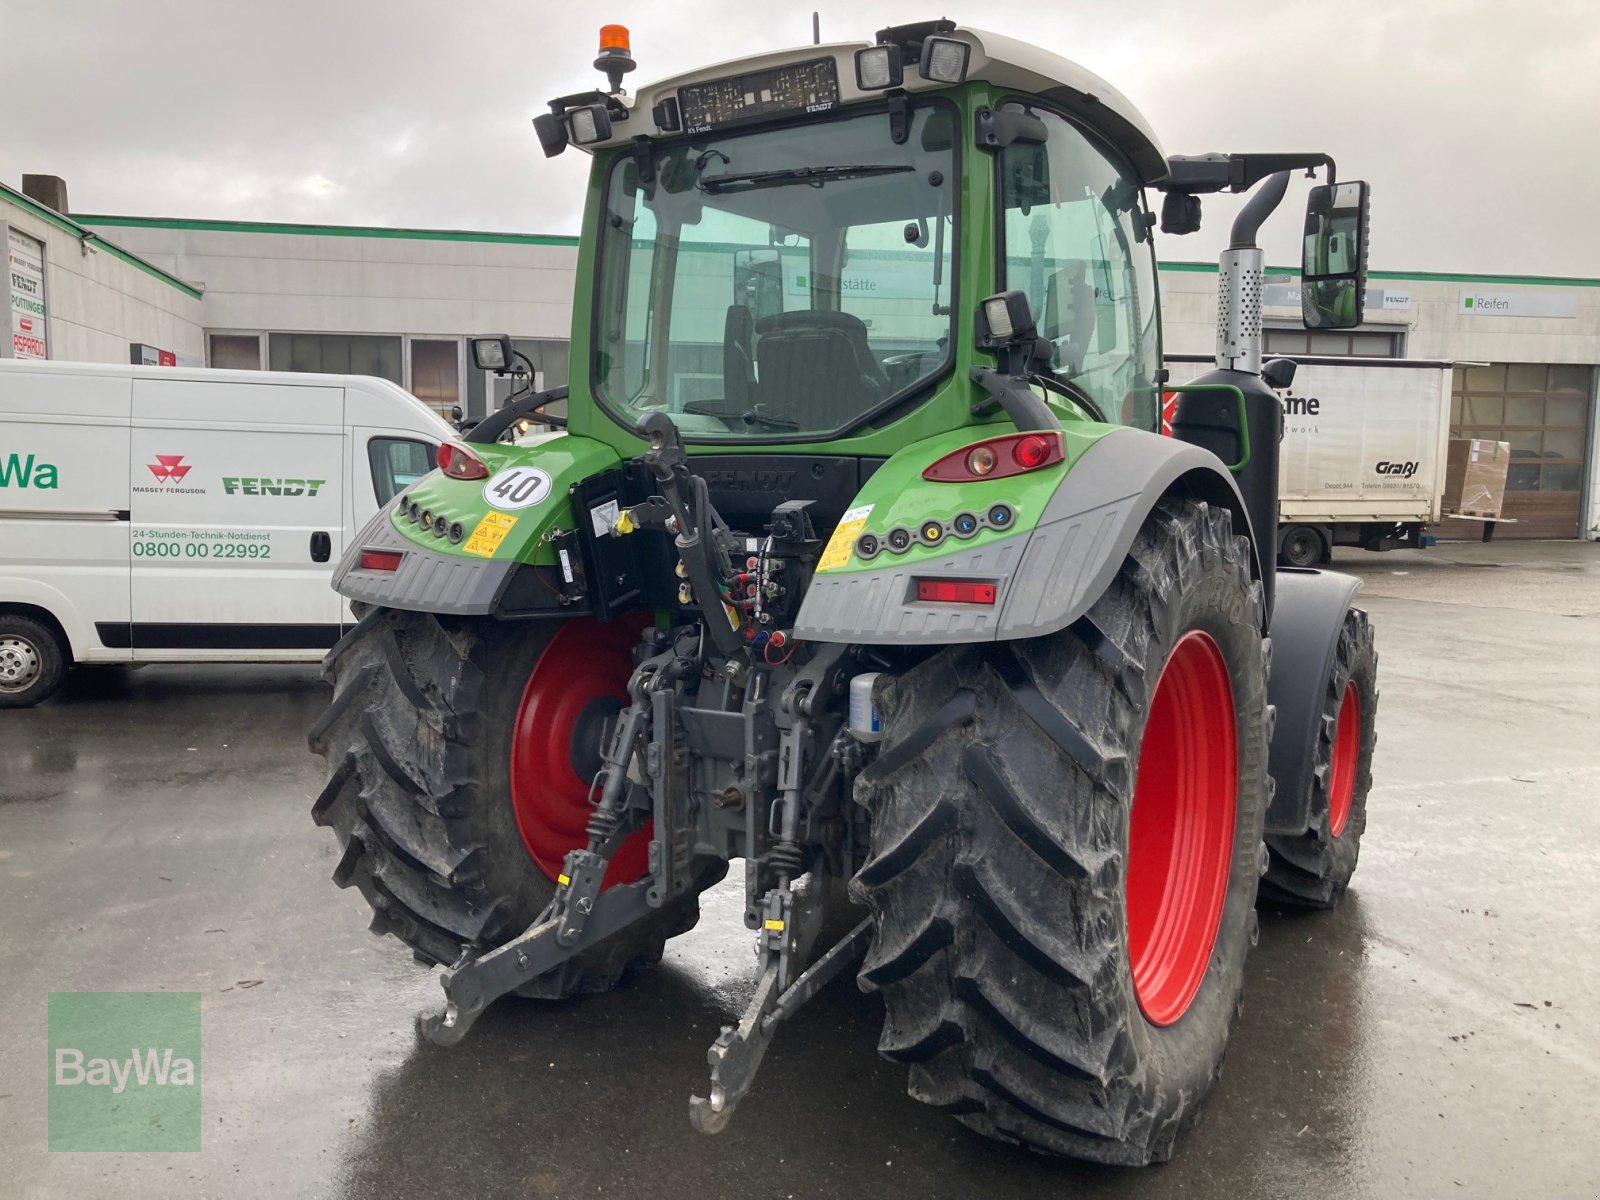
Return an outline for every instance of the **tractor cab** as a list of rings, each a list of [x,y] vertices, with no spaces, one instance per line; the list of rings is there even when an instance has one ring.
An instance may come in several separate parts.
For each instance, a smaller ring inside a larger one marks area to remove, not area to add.
[[[536,123],[547,154],[578,148],[595,156],[588,230],[595,255],[581,267],[571,382],[595,402],[573,410],[573,430],[627,447],[643,414],[665,412],[697,454],[785,448],[826,441],[834,454],[884,455],[922,436],[974,423],[971,368],[993,360],[974,340],[979,300],[999,291],[1023,292],[1041,344],[1034,362],[1065,388],[1051,402],[1065,420],[1109,419],[1154,428],[1160,350],[1151,217],[1143,190],[1166,172],[1166,160],[1138,113],[1109,85],[1057,56],[1008,38],[927,22],[881,30],[874,43],[806,47],[679,76],[626,95],[597,93],[557,99]]]

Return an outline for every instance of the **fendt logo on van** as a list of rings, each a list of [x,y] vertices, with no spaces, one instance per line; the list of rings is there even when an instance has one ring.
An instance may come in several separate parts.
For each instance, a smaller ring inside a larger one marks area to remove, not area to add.
[[[58,488],[58,469],[55,464],[39,462],[34,454],[21,455],[16,452],[0,458],[0,487],[42,490],[53,490]]]
[[[315,497],[326,480],[282,477],[223,477],[222,483],[226,494],[231,495],[296,497],[301,496]]]
[[[1417,473],[1420,463],[1414,460],[1400,461],[1379,460],[1374,467],[1375,472],[1381,475],[1392,476],[1409,479]]]

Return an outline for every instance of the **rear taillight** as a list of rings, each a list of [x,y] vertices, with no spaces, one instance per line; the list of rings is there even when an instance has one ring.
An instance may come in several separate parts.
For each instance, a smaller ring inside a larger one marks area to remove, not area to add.
[[[487,478],[490,473],[485,463],[475,454],[461,445],[446,443],[439,446],[437,460],[439,469],[450,478],[461,480],[475,480]]]
[[[919,578],[915,580],[917,600],[929,602],[992,605],[996,604],[997,586],[994,582],[952,579]]]
[[[403,552],[368,549],[363,549],[359,559],[359,569],[387,572],[393,572],[397,570],[403,558]]]
[[[1014,476],[1064,462],[1064,444],[1059,431],[1014,434],[988,439],[953,452],[939,459],[923,471],[923,479],[938,482],[966,482]]]

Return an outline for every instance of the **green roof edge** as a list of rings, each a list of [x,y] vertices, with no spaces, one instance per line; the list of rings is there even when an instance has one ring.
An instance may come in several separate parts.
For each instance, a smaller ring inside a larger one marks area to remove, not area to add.
[[[0,193],[6,201],[29,212],[43,221],[80,238],[91,238],[113,256],[198,300],[203,298],[202,291],[105,239],[76,220],[58,213],[0,181]]]

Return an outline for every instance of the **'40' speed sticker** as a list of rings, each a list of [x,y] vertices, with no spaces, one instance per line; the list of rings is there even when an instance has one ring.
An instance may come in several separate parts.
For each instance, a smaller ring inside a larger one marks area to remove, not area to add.
[[[484,485],[483,494],[485,501],[492,507],[500,509],[521,509],[540,503],[550,495],[552,482],[547,473],[535,467],[519,466],[502,470],[491,477]]]

